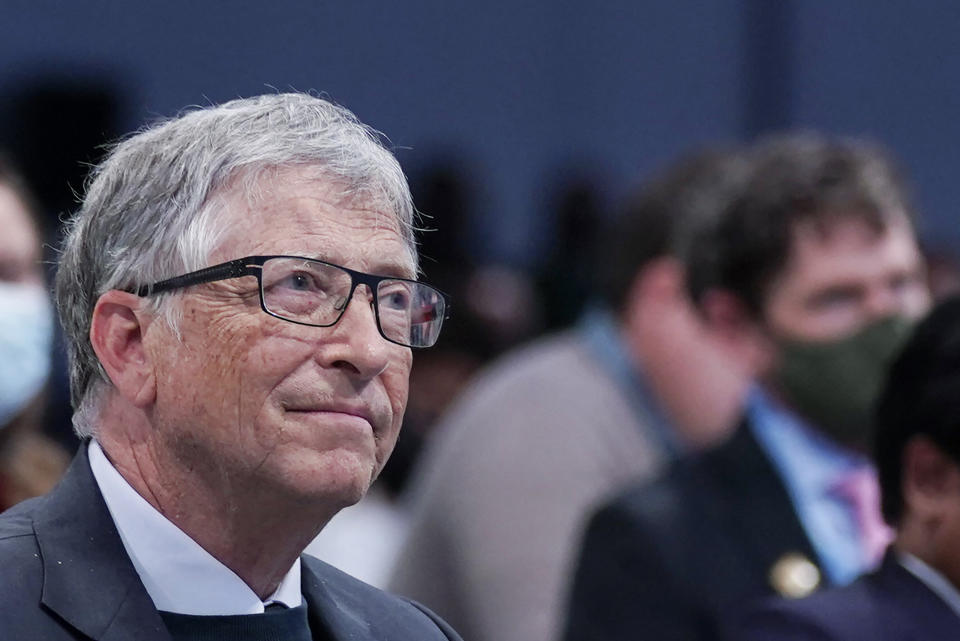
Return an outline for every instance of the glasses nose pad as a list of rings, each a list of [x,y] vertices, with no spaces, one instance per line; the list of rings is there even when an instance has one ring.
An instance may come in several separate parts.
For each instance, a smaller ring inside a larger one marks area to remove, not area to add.
[[[338,313],[342,315],[352,300],[359,295],[362,302],[366,302],[373,313],[376,315],[376,302],[375,289],[364,283],[357,283],[352,289],[349,294],[346,294],[337,299],[334,308]]]

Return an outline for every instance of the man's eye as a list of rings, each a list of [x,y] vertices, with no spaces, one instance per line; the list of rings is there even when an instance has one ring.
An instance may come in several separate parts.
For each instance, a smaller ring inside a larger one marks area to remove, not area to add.
[[[398,289],[386,293],[380,297],[380,303],[381,307],[387,307],[394,310],[406,310],[410,308],[410,297],[409,292],[404,289]]]
[[[816,309],[833,309],[858,304],[863,296],[863,292],[856,288],[835,288],[823,292],[814,298],[812,307]]]
[[[305,272],[293,272],[276,284],[285,288],[301,291],[316,291],[320,288],[314,276]]]

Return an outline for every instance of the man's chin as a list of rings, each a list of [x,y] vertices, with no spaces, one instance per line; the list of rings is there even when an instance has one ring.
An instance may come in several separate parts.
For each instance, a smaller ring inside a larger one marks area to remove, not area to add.
[[[359,502],[366,494],[378,469],[375,460],[371,457],[349,450],[341,452],[326,452],[301,462],[296,468],[288,470],[287,480],[292,487],[288,488],[307,502],[324,504],[335,509],[341,509]]]

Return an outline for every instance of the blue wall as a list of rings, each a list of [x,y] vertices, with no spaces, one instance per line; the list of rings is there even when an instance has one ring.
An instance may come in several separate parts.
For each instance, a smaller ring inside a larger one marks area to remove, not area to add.
[[[241,3],[185,1],[64,2],[6,0],[0,14],[0,96],[13,94],[39,75],[55,72],[79,79],[104,77],[121,88],[128,100],[122,127],[129,130],[151,116],[173,114],[183,106],[290,87],[323,91],[390,136],[405,167],[413,172],[439,152],[453,150],[464,156],[481,198],[473,244],[484,254],[524,265],[539,256],[550,221],[544,214],[545,193],[559,172],[575,168],[595,175],[610,196],[690,146],[720,140],[737,140],[777,126],[799,125],[873,136],[890,145],[910,170],[927,214],[930,235],[960,246],[953,208],[960,199],[960,182],[952,179],[958,158],[960,89],[955,78],[960,60],[960,3],[774,0],[551,2],[326,2],[287,0]],[[444,212],[430,212],[442,226]]]

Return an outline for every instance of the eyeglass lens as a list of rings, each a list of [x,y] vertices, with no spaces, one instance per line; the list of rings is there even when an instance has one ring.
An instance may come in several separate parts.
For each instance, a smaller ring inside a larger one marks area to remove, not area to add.
[[[338,267],[315,261],[295,258],[272,258],[263,263],[261,277],[264,307],[271,313],[285,319],[313,325],[330,326],[338,320],[348,302],[352,281],[351,274]],[[444,300],[438,291],[427,285],[402,279],[383,279],[377,284],[376,301],[380,330],[389,340],[412,347],[427,347],[435,344],[444,316]]]

